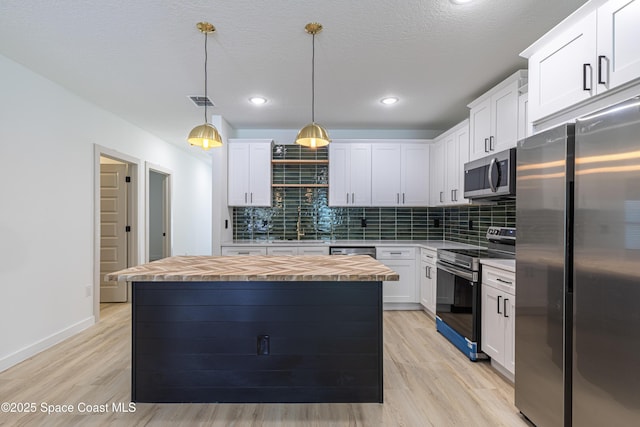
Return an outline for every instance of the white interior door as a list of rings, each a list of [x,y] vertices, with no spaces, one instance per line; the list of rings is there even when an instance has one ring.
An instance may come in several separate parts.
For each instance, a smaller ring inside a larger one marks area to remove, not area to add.
[[[101,225],[100,276],[100,302],[127,302],[127,282],[104,282],[104,275],[128,267],[127,236],[127,189],[126,185],[127,169],[127,164],[100,164],[100,221]]]

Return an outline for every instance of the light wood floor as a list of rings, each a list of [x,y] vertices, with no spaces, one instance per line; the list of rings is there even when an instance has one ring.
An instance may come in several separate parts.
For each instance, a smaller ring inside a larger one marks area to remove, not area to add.
[[[434,321],[421,311],[388,311],[384,313],[384,404],[136,404],[134,413],[115,413],[111,404],[122,402],[128,404],[130,396],[130,306],[126,304],[107,304],[102,307],[100,323],[58,345],[0,373],[0,402],[37,403],[37,414],[9,414],[0,412],[0,425],[15,426],[70,426],[74,425],[159,426],[391,426],[421,427],[426,426],[527,426],[513,404],[513,387],[494,372],[487,362],[471,362],[435,331]],[[39,412],[42,404],[73,404],[74,414],[47,414]],[[110,411],[102,414],[77,413],[80,404],[107,405]]]

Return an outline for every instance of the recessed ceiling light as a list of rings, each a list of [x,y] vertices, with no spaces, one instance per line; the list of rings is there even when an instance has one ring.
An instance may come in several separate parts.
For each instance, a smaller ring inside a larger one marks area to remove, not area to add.
[[[451,0],[452,3],[457,4],[464,4],[469,3],[474,0]]]
[[[392,105],[398,102],[400,100],[396,97],[385,97],[380,100],[380,102],[386,105]]]
[[[255,96],[257,97],[253,97],[249,98],[249,100],[252,104],[257,105],[262,105],[266,103],[267,101],[267,99],[263,97]]]

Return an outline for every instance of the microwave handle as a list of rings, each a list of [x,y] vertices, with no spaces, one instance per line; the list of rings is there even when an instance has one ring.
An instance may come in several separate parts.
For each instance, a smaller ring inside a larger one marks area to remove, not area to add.
[[[492,172],[496,166],[496,161],[498,160],[494,157],[492,159],[488,169],[488,179],[491,190],[495,193],[497,190],[492,178]]]

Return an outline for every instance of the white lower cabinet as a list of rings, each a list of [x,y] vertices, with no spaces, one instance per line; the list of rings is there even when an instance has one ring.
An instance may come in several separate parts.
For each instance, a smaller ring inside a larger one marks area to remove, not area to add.
[[[436,302],[437,276],[437,268],[436,264],[437,256],[437,251],[423,248],[421,250],[419,277],[420,277],[420,303],[424,310],[435,316]]]
[[[416,277],[416,253],[415,248],[395,247],[376,247],[377,260],[398,273],[400,277],[400,281],[383,281],[383,303],[411,303],[415,304],[419,303],[419,295]]]
[[[294,255],[310,256],[317,255],[329,255],[329,248],[324,246],[323,247],[303,246],[277,246],[273,247],[266,247],[266,254],[269,255],[279,256]]]
[[[221,254],[224,256],[247,255],[266,255],[267,251],[265,247],[248,246],[244,247],[238,246],[221,246]]]
[[[493,365],[497,364],[504,368],[511,377],[515,374],[515,338],[514,334],[515,314],[515,273],[492,267],[483,265],[482,274],[481,293],[482,297],[481,346],[482,351],[490,357]]]

